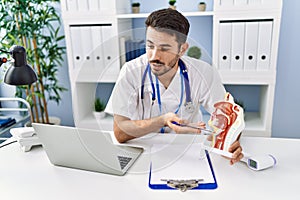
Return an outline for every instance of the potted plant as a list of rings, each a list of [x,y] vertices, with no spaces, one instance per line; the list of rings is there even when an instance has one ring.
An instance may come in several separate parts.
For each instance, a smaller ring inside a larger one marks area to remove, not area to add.
[[[135,2],[133,3],[132,4],[132,13],[139,13],[140,11],[140,3],[139,2]]]
[[[105,112],[104,112],[106,105],[100,98],[96,98],[94,102],[94,117],[95,115],[96,119],[100,119],[105,117]]]
[[[175,7],[176,0],[169,0],[169,8],[176,10],[176,5]]]
[[[55,7],[59,2],[59,0],[46,0],[42,1],[38,0],[18,0],[14,1],[8,0],[2,0],[0,7],[0,30],[3,34],[0,40],[0,49],[9,49],[10,46],[15,45],[23,46],[26,50],[28,63],[34,68],[38,76],[38,81],[30,86],[17,86],[15,96],[25,98],[30,103],[32,111],[32,122],[50,123],[49,121],[47,105],[48,101],[55,101],[58,105],[61,100],[60,92],[67,90],[59,84],[57,76],[59,67],[62,66],[63,56],[65,53],[65,47],[60,43],[64,39],[64,35],[59,35],[60,26],[60,17]]]
[[[187,52],[187,55],[194,58],[199,59],[201,58],[201,53],[202,55],[201,50],[200,48],[196,46],[193,46],[189,48]]]
[[[205,11],[206,9],[206,3],[204,2],[200,2],[198,5],[198,10],[201,11]]]

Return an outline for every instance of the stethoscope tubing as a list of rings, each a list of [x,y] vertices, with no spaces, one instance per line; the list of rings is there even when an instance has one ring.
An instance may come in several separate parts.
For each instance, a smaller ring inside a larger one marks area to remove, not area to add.
[[[185,88],[186,97],[186,101],[185,105],[189,103],[192,104],[191,93],[189,81],[188,72],[186,67],[184,63],[180,58],[178,62],[180,68],[181,84],[181,93],[180,102],[176,111],[174,112],[177,114],[182,104],[183,98],[183,91]],[[157,91],[157,96],[160,112],[162,112],[161,103],[160,93],[159,86],[158,78],[156,76],[156,90],[155,88],[151,72],[150,64],[148,63],[146,68],[144,72],[142,77],[141,92],[141,97],[143,109],[144,109],[144,105],[143,101],[145,97],[144,96],[144,92],[145,82],[147,75],[148,74],[151,85],[152,91],[152,105],[156,99],[156,93]]]

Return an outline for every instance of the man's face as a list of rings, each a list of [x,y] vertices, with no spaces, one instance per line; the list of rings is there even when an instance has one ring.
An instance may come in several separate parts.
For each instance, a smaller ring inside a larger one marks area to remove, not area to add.
[[[152,73],[156,75],[156,76],[160,76],[165,74],[171,70],[172,68],[177,67],[179,56],[179,45],[177,41],[176,42],[176,37],[171,35],[164,32],[160,32],[151,27],[147,27],[146,38],[146,53],[151,67]]]

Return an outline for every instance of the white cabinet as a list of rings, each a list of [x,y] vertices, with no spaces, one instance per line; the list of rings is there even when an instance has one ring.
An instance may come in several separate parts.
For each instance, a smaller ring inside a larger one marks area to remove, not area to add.
[[[245,86],[258,86],[260,90],[258,111],[246,113],[246,124],[245,135],[266,136],[271,136],[271,127],[276,77],[276,66],[280,21],[281,16],[282,0],[223,0],[207,1],[209,11],[201,12],[197,11],[197,5],[188,7],[188,4],[198,4],[196,0],[187,0],[184,4],[179,2],[177,7],[186,17],[192,17],[191,30],[197,25],[197,21],[203,17],[212,17],[211,23],[212,33],[212,53],[212,62],[219,70],[224,85]],[[156,4],[162,7],[163,1],[153,2],[153,9],[144,7],[145,12],[137,14],[131,14],[131,0],[117,0],[113,1],[99,0],[61,0],[62,13],[66,37],[67,51],[69,66],[69,73],[71,84],[73,110],[75,123],[77,127],[112,129],[112,118],[107,118],[99,122],[96,121],[92,114],[96,88],[98,83],[114,83],[118,75],[121,65],[124,60],[124,44],[119,42],[126,37],[133,37],[137,31],[133,29],[134,20],[145,19],[151,11],[157,9]],[[141,0],[141,5],[151,5],[149,1]],[[168,0],[163,6],[168,7]]]
[[[223,83],[233,85],[255,85],[260,87],[260,103],[258,112],[246,112],[246,126],[245,135],[266,136],[271,136],[271,128],[276,77],[276,67],[278,44],[280,21],[281,16],[282,0],[219,0],[214,2],[214,6],[213,57],[213,62],[219,70]]]

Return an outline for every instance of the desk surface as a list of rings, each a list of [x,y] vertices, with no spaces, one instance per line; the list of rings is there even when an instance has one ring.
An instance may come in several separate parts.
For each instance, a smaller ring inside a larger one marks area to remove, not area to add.
[[[74,200],[81,199],[136,199],[140,200],[153,199],[243,199],[300,199],[300,185],[298,181],[300,178],[300,139],[294,139],[263,138],[249,137],[242,137],[241,142],[245,151],[251,154],[269,153],[275,156],[278,162],[276,166],[267,170],[257,172],[251,170],[243,163],[238,163],[232,166],[230,165],[228,160],[215,154],[211,154],[212,163],[214,168],[218,184],[218,188],[214,190],[198,190],[183,192],[172,190],[153,190],[148,187],[148,182],[149,156],[146,154],[140,157],[125,176],[116,176],[55,166],[50,163],[42,147],[35,147],[30,152],[24,153],[20,148],[18,143],[11,144],[0,149],[0,198],[13,200],[18,199],[26,200],[45,199],[70,199]]]

